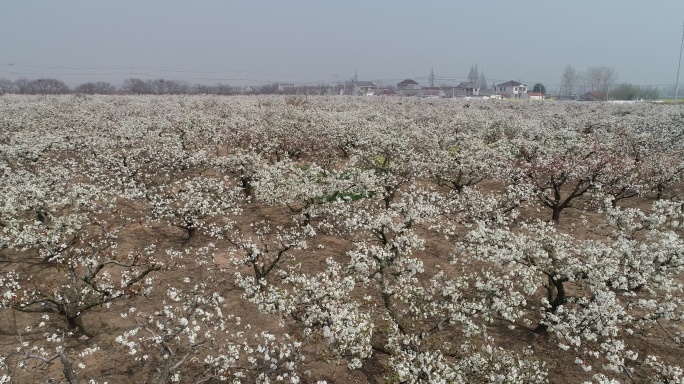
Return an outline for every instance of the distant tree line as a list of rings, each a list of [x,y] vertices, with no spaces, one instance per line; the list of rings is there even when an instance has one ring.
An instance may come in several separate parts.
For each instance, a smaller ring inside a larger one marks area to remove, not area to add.
[[[49,78],[44,78],[33,80],[22,78],[13,82],[6,79],[0,79],[0,93],[33,94],[41,94],[45,95],[50,94],[61,94],[70,92],[70,88],[65,83],[60,80]]]
[[[302,85],[282,87],[277,82],[255,87],[253,86],[237,87],[221,83],[213,85],[197,84],[190,84],[185,82],[161,78],[144,80],[137,78],[126,79],[119,88],[106,81],[87,82],[72,88],[62,81],[54,78],[42,78],[33,80],[22,78],[13,81],[6,79],[0,79],[0,94],[19,94],[42,95],[71,94],[127,94],[150,95],[175,94],[202,94],[221,95],[244,94],[331,94],[335,87],[326,84],[312,85]]]
[[[567,65],[561,77],[561,94],[567,96],[574,95],[579,93],[594,92],[606,92],[615,84],[617,77],[617,73],[613,67],[605,66],[594,66],[586,68],[584,71],[578,71],[571,65]]]
[[[134,94],[143,95],[188,94],[228,95],[243,94],[281,94],[314,95],[335,94],[339,92],[338,87],[326,84],[308,85],[298,85],[274,82],[258,86],[249,86],[241,87],[220,83],[212,85],[198,84],[190,84],[186,82],[162,78],[145,80],[137,78],[126,79],[119,87],[104,81],[88,82],[78,85],[72,89],[63,81],[52,78],[31,79],[21,78],[16,80],[0,79],[0,93],[43,95],[68,94]],[[561,77],[560,95],[568,97],[580,96],[587,92],[602,92],[607,99],[620,100],[657,99],[662,95],[674,94],[674,88],[660,91],[657,87],[642,86],[626,83],[616,84],[617,74],[614,68],[603,66],[589,67],[583,71],[578,71],[571,65],[567,65]],[[468,78],[470,82],[483,89],[487,88],[486,79],[483,70],[478,73],[477,64],[472,66]],[[534,84],[533,92],[546,93],[546,88],[542,83]],[[352,86],[353,81],[338,86]],[[348,89],[344,94],[351,94]]]
[[[561,77],[561,88],[560,92],[562,96],[580,96],[587,92],[597,92],[603,95],[608,100],[652,100],[657,99],[661,96],[661,92],[658,87],[642,86],[626,83],[617,84],[617,73],[613,67],[605,66],[594,66],[586,68],[584,71],[578,71],[571,65],[567,65],[565,68]],[[665,94],[669,93],[666,89]]]
[[[660,98],[660,90],[656,87],[645,86],[645,87],[627,83],[623,83],[610,90],[608,97],[609,99],[620,100],[654,100]]]

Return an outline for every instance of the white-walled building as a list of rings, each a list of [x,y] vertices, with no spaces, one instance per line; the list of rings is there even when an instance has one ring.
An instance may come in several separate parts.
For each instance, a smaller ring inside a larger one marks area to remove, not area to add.
[[[521,95],[521,98],[524,98],[532,100],[544,100],[546,95],[540,92],[528,92]]]
[[[523,94],[527,93],[527,85],[512,80],[507,82],[496,85],[496,94],[504,94],[508,96],[506,97],[513,98],[520,98]]]
[[[278,83],[278,91],[283,92],[288,91],[292,91],[296,88],[294,83]]]
[[[454,88],[455,92],[455,95],[462,96],[476,96],[480,95],[480,88],[475,85],[474,83],[470,82],[461,82]]]

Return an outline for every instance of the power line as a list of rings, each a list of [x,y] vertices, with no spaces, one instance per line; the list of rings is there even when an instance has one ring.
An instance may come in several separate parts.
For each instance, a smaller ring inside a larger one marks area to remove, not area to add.
[[[286,77],[332,77],[336,74],[296,73],[265,72],[239,69],[171,69],[154,67],[129,65],[130,66],[92,67],[71,66],[57,65],[48,65],[29,63],[6,62],[0,64],[6,66],[51,69],[80,70],[112,70],[116,69],[137,70],[141,70],[157,72],[184,73],[244,73],[267,76]]]
[[[52,76],[104,76],[125,75],[129,75],[131,72],[107,73],[54,73],[32,72],[22,72],[12,71],[11,74],[29,75]]]
[[[127,69],[131,66],[123,66],[101,67],[91,67],[71,66],[49,65],[36,64],[30,63],[25,63],[7,62],[0,64],[1,65],[12,67],[42,68],[45,69],[57,69],[80,70],[106,70]]]

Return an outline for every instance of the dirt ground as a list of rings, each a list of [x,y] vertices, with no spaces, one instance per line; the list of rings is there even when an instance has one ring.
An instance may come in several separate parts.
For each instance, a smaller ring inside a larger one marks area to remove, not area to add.
[[[236,251],[230,242],[213,238],[202,232],[188,242],[186,231],[141,217],[136,220],[123,219],[139,217],[144,207],[133,203],[119,205],[117,212],[108,213],[109,222],[123,226],[116,251],[122,254],[144,247],[154,240],[158,248],[157,257],[167,262],[163,249],[187,250],[213,243],[216,248],[209,264],[201,265],[188,258],[172,269],[154,273],[154,288],[150,295],[115,301],[109,308],[96,308],[83,315],[83,322],[91,333],[89,337],[73,336],[66,339],[67,351],[75,353],[89,347],[98,346],[101,350],[80,360],[87,368],[77,370],[79,377],[112,383],[154,382],[154,368],[132,360],[123,346],[114,339],[131,328],[131,321],[119,315],[134,306],[138,311],[153,311],[164,298],[165,288],[188,277],[196,281],[214,281],[217,291],[226,298],[225,313],[232,313],[256,329],[301,336],[301,327],[290,319],[280,326],[277,316],[261,314],[257,307],[243,298],[243,293],[231,279],[235,271],[250,273],[249,268],[230,263],[230,254]],[[547,363],[550,383],[580,382],[591,379],[592,372],[584,372],[574,361],[574,355],[560,351],[553,336],[520,326],[513,329],[504,321],[495,321],[487,328],[491,335],[509,349],[519,351],[528,346]],[[338,364],[326,360],[323,341],[319,339],[305,343],[304,353],[306,360],[300,366],[305,384],[324,380],[330,383],[385,383],[383,364],[387,357],[378,351],[365,361],[361,369],[350,371],[344,363]],[[22,342],[44,346],[45,332],[37,329],[27,330],[27,324],[38,324],[40,315],[2,309],[0,313],[0,352],[11,363],[16,363],[18,356],[17,348]],[[346,237],[320,232],[309,249],[291,252],[281,264],[281,268],[300,263],[300,269],[311,273],[324,270],[326,257],[344,262],[353,244]],[[45,280],[60,278],[54,268],[37,259],[34,251],[20,253],[3,250],[0,254],[1,273],[16,269],[23,275],[43,275]],[[600,213],[566,209],[558,228],[563,232],[568,232],[581,239],[605,236],[605,230],[598,227],[603,218]],[[245,206],[242,214],[235,217],[239,228],[248,228],[250,222],[265,220],[273,224],[287,225],[292,219],[292,213],[284,206],[268,206],[255,201]],[[419,255],[426,265],[427,276],[436,264],[448,268],[455,244],[438,234],[426,230],[421,234],[426,240],[426,247]],[[26,370],[11,366],[16,382],[21,383],[63,382],[62,367],[58,360],[43,364],[35,360],[29,362]],[[669,343],[661,343],[668,337],[664,330],[653,328],[650,333],[636,336],[630,346],[644,355],[655,352],[660,355],[676,357],[680,350],[668,347]],[[653,196],[623,200],[622,205],[648,210],[654,200]],[[520,218],[550,219],[550,210],[532,208],[522,209]],[[57,315],[52,315],[46,329],[65,329],[64,320]],[[482,187],[494,190],[497,186],[484,183]],[[447,331],[444,337],[451,337]]]

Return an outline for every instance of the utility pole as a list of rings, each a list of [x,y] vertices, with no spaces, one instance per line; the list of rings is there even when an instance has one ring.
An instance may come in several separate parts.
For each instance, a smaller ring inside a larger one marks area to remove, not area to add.
[[[135,93],[136,86],[134,85],[133,78],[133,66],[131,65],[129,69],[130,69],[129,75],[130,74],[129,78],[130,82],[130,92],[131,94],[135,94],[136,92]]]
[[[682,47],[684,47],[684,24],[683,22],[683,27],[682,40],[680,44],[680,51],[678,67],[677,76],[675,87],[675,91],[674,100],[672,101],[676,102],[678,94],[678,90],[679,76],[681,64],[682,51]]]
[[[338,75],[336,74],[333,75],[334,85],[334,94],[338,94],[338,88],[339,86]]]

